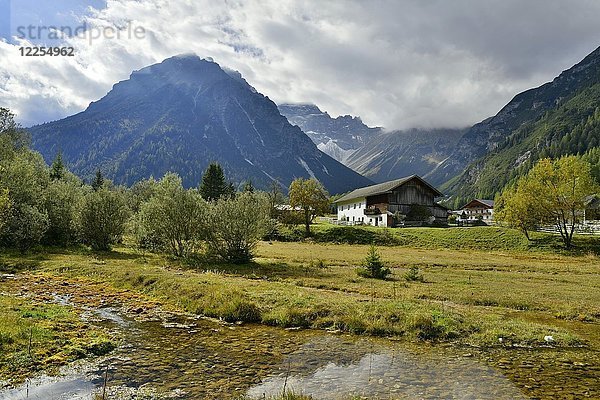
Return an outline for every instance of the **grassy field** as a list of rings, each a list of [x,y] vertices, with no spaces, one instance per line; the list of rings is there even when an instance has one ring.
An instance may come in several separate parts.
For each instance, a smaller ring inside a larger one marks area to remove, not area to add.
[[[316,226],[315,238],[301,242],[260,242],[255,262],[243,265],[215,264],[198,259],[180,260],[157,254],[141,253],[132,247],[123,246],[106,253],[94,253],[84,248],[52,249],[26,255],[7,253],[0,256],[0,272],[17,273],[32,282],[53,282],[56,292],[66,280],[74,296],[86,287],[88,292],[103,293],[101,297],[115,303],[132,301],[131,295],[159,303],[164,307],[234,321],[256,322],[275,326],[310,328],[399,337],[408,340],[442,341],[462,345],[499,349],[516,346],[547,347],[545,336],[553,336],[553,347],[587,346],[597,352],[600,347],[600,259],[593,250],[597,244],[590,238],[578,239],[579,250],[573,256],[554,249],[555,238],[540,235],[530,244],[518,232],[498,228],[377,230],[366,228],[346,228],[335,241],[366,243],[365,235],[387,238],[377,249],[393,273],[388,280],[378,280],[359,277],[356,270],[369,250],[368,244],[329,244],[323,239],[338,227]],[[13,294],[0,297],[2,309],[10,310],[0,318],[0,343],[3,347],[2,369],[19,368],[14,360],[25,359],[24,347],[32,328],[38,342],[36,348],[47,348],[48,358],[64,360],[78,354],[83,357],[92,341],[83,339],[77,343],[68,332],[77,332],[77,316],[64,307],[50,304],[33,304]],[[406,281],[405,273],[416,266],[424,281]],[[60,340],[71,344],[60,351],[55,349]],[[7,288],[7,281],[0,283],[0,293]],[[49,332],[66,332],[66,338]],[[401,238],[407,239],[403,245],[398,244]],[[66,325],[74,329],[59,328]]]
[[[557,344],[572,345],[583,339],[558,321],[574,320],[592,324],[600,323],[599,258],[592,251],[578,257],[552,253],[546,248],[524,251],[518,232],[497,228],[381,230],[352,228],[354,237],[372,233],[402,237],[419,237],[420,248],[394,245],[378,247],[382,257],[392,269],[393,275],[386,281],[361,278],[355,272],[367,252],[368,245],[300,242],[264,242],[259,245],[256,263],[241,265],[206,264],[200,260],[183,262],[154,254],[141,255],[132,248],[121,247],[110,253],[96,254],[80,249],[19,257],[4,256],[6,264],[24,263],[53,276],[80,278],[106,282],[116,287],[135,290],[189,312],[215,317],[289,327],[298,326],[383,335],[396,335],[429,340],[459,340],[478,345],[497,345],[499,336],[516,343],[541,344],[545,335],[553,335]],[[418,267],[426,282],[407,282],[403,276],[412,265]],[[489,242],[489,236],[498,238],[492,247],[480,244]],[[321,225],[316,232],[328,232]],[[466,250],[456,250],[462,244]],[[532,318],[532,313],[544,318]],[[476,246],[487,250],[473,250]]]

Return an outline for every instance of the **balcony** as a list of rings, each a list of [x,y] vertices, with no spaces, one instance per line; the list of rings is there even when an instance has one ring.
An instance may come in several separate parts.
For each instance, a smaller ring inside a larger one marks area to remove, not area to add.
[[[382,213],[380,209],[375,207],[376,208],[368,208],[364,209],[364,215],[378,215],[382,214]]]

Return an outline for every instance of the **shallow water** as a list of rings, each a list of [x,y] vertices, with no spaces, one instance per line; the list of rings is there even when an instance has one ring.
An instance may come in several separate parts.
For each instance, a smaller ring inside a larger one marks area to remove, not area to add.
[[[500,373],[469,357],[464,357],[450,353],[446,350],[429,348],[427,352],[410,350],[403,345],[396,344],[388,345],[367,340],[350,341],[335,337],[314,338],[284,360],[284,365],[289,365],[289,371],[270,376],[249,390],[248,394],[259,399],[263,394],[270,395],[281,393],[284,387],[310,394],[319,399],[345,399],[357,396],[372,399],[520,399],[526,398],[517,388]]]
[[[172,398],[233,398],[243,395],[259,398],[279,393],[285,388],[312,395],[316,399],[337,399],[360,396],[372,399],[515,399],[526,398],[503,374],[472,357],[467,357],[450,348],[424,345],[417,346],[380,339],[372,339],[310,331],[292,331],[255,325],[225,325],[201,319],[174,318],[170,321],[152,321],[138,322],[121,316],[112,309],[102,309],[95,312],[96,323],[117,331],[126,343],[109,357],[66,369],[57,378],[41,377],[20,388],[0,392],[0,399],[14,400],[27,398],[40,399],[87,399],[102,389],[104,366],[109,365],[108,399],[130,399],[144,391],[144,398],[158,398],[162,392]]]

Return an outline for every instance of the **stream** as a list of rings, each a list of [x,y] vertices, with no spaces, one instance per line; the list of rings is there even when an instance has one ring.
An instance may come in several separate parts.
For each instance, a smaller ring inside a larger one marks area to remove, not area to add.
[[[108,365],[107,399],[154,399],[171,398],[194,399],[232,399],[244,396],[253,399],[263,399],[289,389],[321,399],[523,399],[527,398],[503,373],[472,356],[451,347],[419,345],[388,340],[322,332],[287,330],[256,325],[231,325],[198,318],[174,316],[165,321],[136,321],[111,308],[104,308],[89,313],[88,318],[91,322],[115,331],[123,338],[122,345],[106,357],[69,366],[56,377],[40,376],[19,387],[0,391],[0,400],[40,399],[93,399],[95,394],[101,394],[106,370]]]

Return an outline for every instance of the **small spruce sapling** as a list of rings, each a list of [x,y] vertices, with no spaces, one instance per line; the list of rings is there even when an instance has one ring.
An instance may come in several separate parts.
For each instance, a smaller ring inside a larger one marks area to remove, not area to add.
[[[385,263],[381,260],[381,256],[374,245],[371,245],[368,253],[362,265],[362,268],[357,271],[359,275],[367,278],[386,279],[387,276],[391,274],[391,270],[389,268],[385,267]]]

